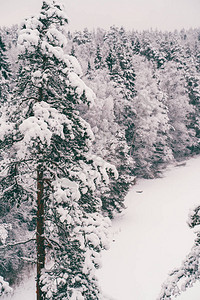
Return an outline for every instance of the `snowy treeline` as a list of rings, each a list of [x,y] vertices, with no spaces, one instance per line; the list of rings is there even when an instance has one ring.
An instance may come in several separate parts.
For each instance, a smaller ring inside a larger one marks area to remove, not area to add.
[[[126,141],[130,149],[129,153],[135,162],[133,170],[137,176],[151,178],[158,173],[163,163],[199,152],[199,118],[200,80],[199,73],[200,63],[199,59],[200,31],[194,30],[169,33],[165,33],[154,31],[140,33],[136,32],[127,32],[122,28],[113,27],[107,32],[100,29],[91,33],[84,29],[83,33],[77,32],[71,36],[72,52],[82,63],[85,68],[85,76],[99,97],[102,97],[103,89],[106,93],[103,97],[110,97],[111,93],[113,98],[115,122],[124,129]],[[104,82],[105,89],[101,84],[100,80]]]
[[[135,177],[146,178],[153,178],[160,175],[167,164],[200,153],[200,30],[165,32],[154,31],[128,32],[121,28],[111,27],[108,31],[101,29],[91,32],[87,29],[82,32],[69,32],[66,27],[67,19],[62,5],[52,0],[45,0],[39,15],[28,19],[20,26],[0,29],[0,142],[2,150],[0,156],[0,252],[0,295],[12,291],[6,282],[13,285],[22,279],[27,270],[37,262],[39,270],[37,281],[38,294],[46,299],[101,299],[101,292],[95,276],[95,268],[100,267],[100,251],[108,247],[107,229],[116,212],[121,212],[124,207],[123,201],[131,185],[135,184]],[[38,243],[35,250],[35,238]],[[49,263],[45,267],[45,259]]]

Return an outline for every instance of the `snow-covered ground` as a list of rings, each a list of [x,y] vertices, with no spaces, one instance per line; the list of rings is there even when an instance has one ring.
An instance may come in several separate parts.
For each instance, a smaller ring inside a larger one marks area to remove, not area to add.
[[[113,222],[113,226],[112,231],[114,240],[109,251],[105,251],[103,255],[103,268],[97,273],[103,290],[111,299],[120,300],[156,300],[160,292],[163,281],[165,281],[169,272],[180,265],[182,261],[191,248],[195,239],[195,235],[186,223],[189,211],[196,204],[200,204],[200,157],[188,160],[186,166],[172,167],[168,168],[164,173],[164,177],[160,179],[148,180],[140,180],[128,194],[126,200],[127,209],[123,215],[117,217]],[[200,290],[200,282],[193,287],[175,299],[184,300],[199,300]]]
[[[3,298],[2,300],[36,300],[36,288],[35,277],[34,275],[27,278],[19,287],[18,286],[14,292],[14,294]]]
[[[165,171],[163,178],[151,180],[140,180],[129,193],[126,199],[126,203],[127,209],[113,221],[113,227],[111,232],[114,241],[111,245],[110,250],[103,253],[103,268],[97,272],[103,292],[111,299],[118,300],[156,300],[160,292],[161,286],[167,277],[168,272],[180,265],[192,246],[195,238],[193,231],[188,227],[186,222],[188,217],[189,209],[194,207],[195,204],[200,204],[200,157],[188,160],[186,166],[172,167]],[[17,300],[34,300],[35,296],[34,281],[31,279],[16,291],[15,295],[8,299]],[[199,300],[200,290],[200,283],[197,283],[194,287],[183,293],[177,300]]]

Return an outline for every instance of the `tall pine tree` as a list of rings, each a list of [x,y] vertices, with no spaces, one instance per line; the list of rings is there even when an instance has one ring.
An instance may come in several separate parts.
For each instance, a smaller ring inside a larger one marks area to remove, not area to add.
[[[9,82],[10,72],[10,68],[6,54],[6,49],[5,44],[2,40],[1,35],[0,37],[0,99],[1,103],[5,103],[7,100],[9,89]]]
[[[45,0],[43,4],[39,15],[26,20],[19,35],[18,43],[20,52],[18,80],[14,97],[16,113],[10,117],[14,125],[12,132],[3,127],[4,133],[2,137],[3,155],[1,163],[1,197],[7,201],[13,200],[22,202],[32,200],[37,212],[36,232],[37,266],[37,299],[99,299],[100,293],[94,271],[99,266],[100,250],[107,247],[106,237],[109,221],[101,215],[101,202],[93,196],[95,188],[102,181],[108,183],[109,179],[108,174],[117,173],[114,167],[91,153],[91,144],[93,137],[89,124],[80,117],[76,107],[81,101],[89,105],[94,99],[94,94],[83,82],[79,76],[81,72],[79,64],[75,58],[64,53],[63,48],[67,42],[64,33],[67,20],[62,5],[53,0]],[[9,147],[4,141],[9,132],[10,139]],[[50,260],[52,264],[46,264],[46,255]]]

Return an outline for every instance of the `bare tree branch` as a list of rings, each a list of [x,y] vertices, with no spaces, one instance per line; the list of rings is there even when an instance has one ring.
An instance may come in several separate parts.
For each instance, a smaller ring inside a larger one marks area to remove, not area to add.
[[[33,238],[31,239],[30,239],[26,241],[21,241],[11,244],[12,243],[8,244],[5,245],[1,246],[0,245],[0,250],[3,249],[1,250],[8,248],[8,247],[12,247],[20,245],[26,244],[32,241],[35,241],[37,239]]]

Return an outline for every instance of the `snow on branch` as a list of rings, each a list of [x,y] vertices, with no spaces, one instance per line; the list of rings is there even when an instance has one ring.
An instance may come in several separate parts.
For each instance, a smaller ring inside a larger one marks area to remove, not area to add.
[[[14,124],[9,122],[6,120],[6,116],[4,115],[3,114],[0,118],[0,140],[3,141],[6,135],[10,134],[11,133],[12,133],[14,125]]]
[[[8,231],[6,230],[11,228],[11,224],[0,224],[0,240],[2,244],[5,244],[6,240],[8,236]]]
[[[51,107],[48,103],[42,101],[39,103],[35,103],[33,107],[34,115],[23,121],[19,128],[20,131],[24,136],[23,140],[18,143],[18,157],[22,159],[26,158],[27,148],[33,146],[34,142],[38,140],[41,144],[50,145],[51,143],[51,139],[53,134],[59,135],[63,139],[65,138],[63,131],[65,124],[70,132],[71,128],[71,121],[63,114],[59,113],[56,109]]]
[[[11,294],[13,291],[14,290],[10,287],[8,282],[4,281],[3,277],[1,275],[0,278],[0,295],[1,297],[6,296],[9,294]]]

